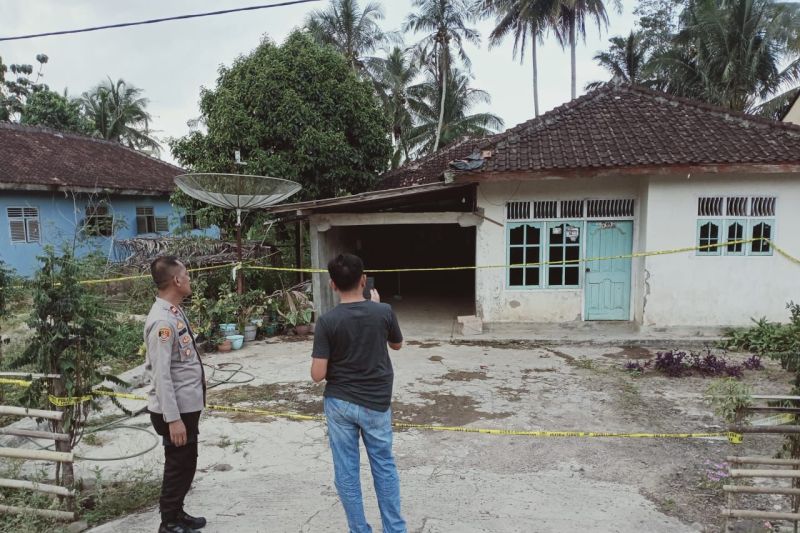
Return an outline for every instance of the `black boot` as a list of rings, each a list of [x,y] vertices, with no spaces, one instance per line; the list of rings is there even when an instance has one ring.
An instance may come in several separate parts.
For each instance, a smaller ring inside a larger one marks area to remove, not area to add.
[[[162,522],[158,531],[158,533],[199,533],[194,529],[189,527],[179,522]]]
[[[201,529],[206,526],[207,522],[204,517],[193,517],[181,510],[177,517],[177,521],[187,527],[197,530]]]

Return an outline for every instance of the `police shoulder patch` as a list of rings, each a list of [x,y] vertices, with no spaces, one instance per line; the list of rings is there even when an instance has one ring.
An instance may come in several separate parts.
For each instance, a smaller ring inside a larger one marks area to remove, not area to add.
[[[177,315],[179,314],[179,310],[174,306],[170,306],[169,310],[175,315]]]
[[[172,333],[171,328],[167,327],[163,327],[158,330],[158,337],[161,342],[168,342],[171,337]]]

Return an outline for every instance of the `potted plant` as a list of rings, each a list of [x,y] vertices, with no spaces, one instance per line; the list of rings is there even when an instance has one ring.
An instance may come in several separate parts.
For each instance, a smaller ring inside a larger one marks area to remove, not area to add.
[[[244,335],[244,341],[248,342],[256,339],[258,325],[252,322],[262,311],[263,307],[263,303],[265,296],[263,291],[259,290],[255,290],[242,295],[240,298],[238,313],[239,323]]]
[[[295,330],[298,335],[308,335],[311,330],[311,326],[310,326],[313,314],[313,310],[309,308],[305,308],[297,313],[296,321]]]

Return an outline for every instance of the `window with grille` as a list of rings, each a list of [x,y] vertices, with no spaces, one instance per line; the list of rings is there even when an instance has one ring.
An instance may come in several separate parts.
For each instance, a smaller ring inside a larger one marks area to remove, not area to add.
[[[38,208],[32,207],[7,207],[7,214],[9,221],[9,227],[11,243],[36,243],[40,242],[40,230],[39,213]]]
[[[506,205],[506,216],[507,220],[528,220],[531,218],[530,214],[531,202],[517,202],[508,202]]]
[[[196,213],[186,213],[183,218],[183,225],[187,227],[188,229],[193,230],[200,230],[205,228],[200,224],[200,219]]]
[[[154,213],[154,207],[136,207],[136,216],[137,234],[168,232],[169,230],[169,223],[167,217],[156,217]]]
[[[607,218],[628,218],[634,216],[634,199],[592,199],[587,201],[587,217],[592,219]]]
[[[508,287],[513,288],[567,288],[580,286],[580,273],[581,237],[584,224],[583,221],[574,222],[540,221],[512,224],[508,225]]]
[[[772,255],[771,241],[774,231],[774,221],[777,199],[773,196],[734,196],[726,197],[719,196],[698,198],[697,255]]]
[[[87,206],[85,213],[84,232],[90,236],[101,236],[108,237],[113,235],[113,218],[110,213],[108,206],[104,204],[93,206]]]

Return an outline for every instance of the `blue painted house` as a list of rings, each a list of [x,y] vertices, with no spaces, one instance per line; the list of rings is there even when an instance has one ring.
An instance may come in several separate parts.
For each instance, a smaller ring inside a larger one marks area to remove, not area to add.
[[[216,229],[206,230],[199,228],[196,217],[170,205],[169,198],[175,188],[174,177],[184,173],[182,169],[116,143],[42,128],[0,123],[0,259],[21,275],[30,276],[38,266],[37,257],[48,244],[57,248],[66,242],[74,245],[78,256],[97,250],[113,260],[115,240],[174,234],[178,232],[202,233],[216,236]]]

